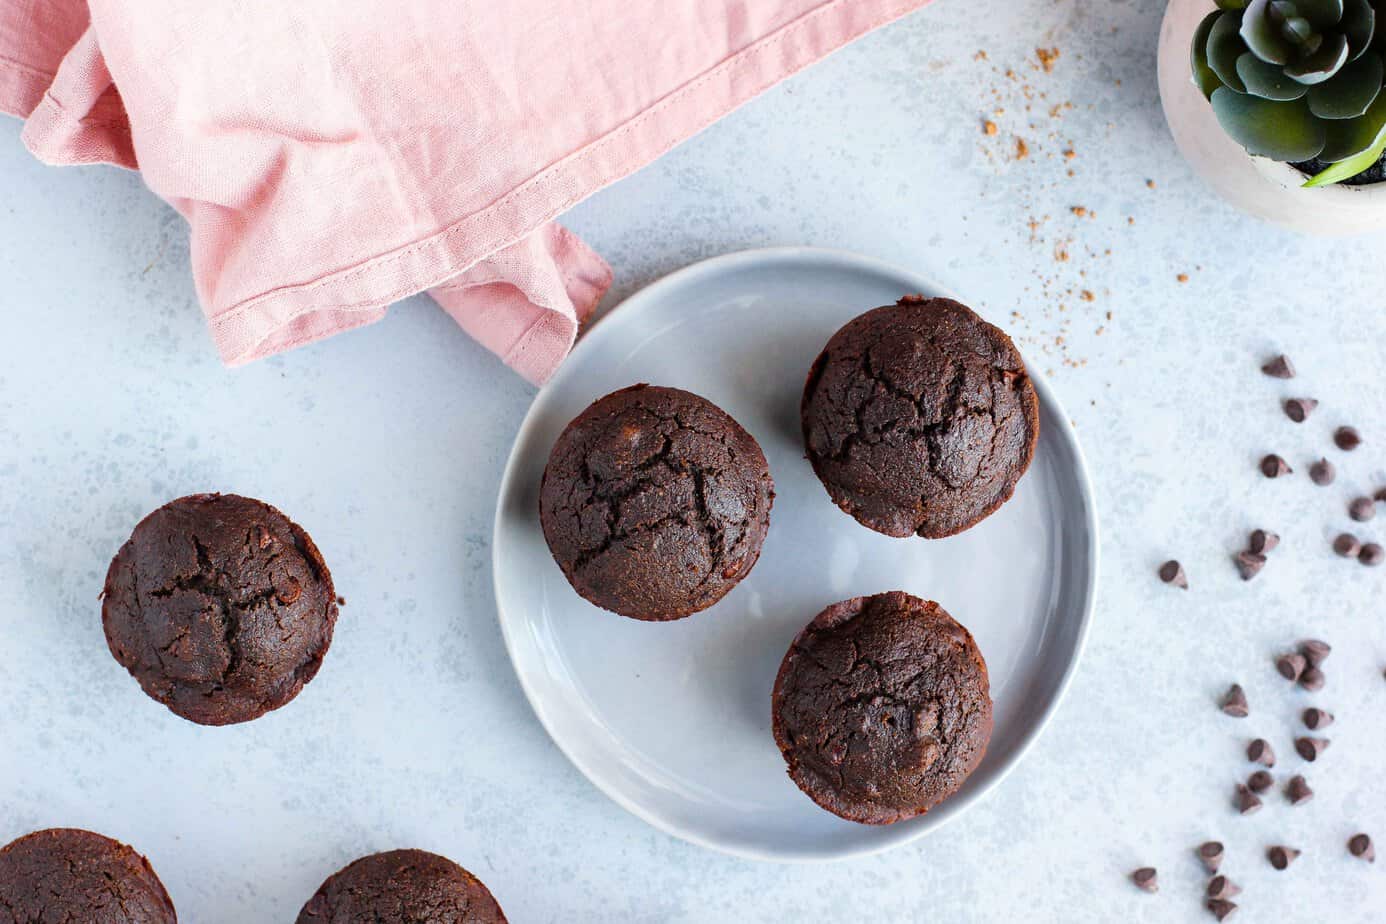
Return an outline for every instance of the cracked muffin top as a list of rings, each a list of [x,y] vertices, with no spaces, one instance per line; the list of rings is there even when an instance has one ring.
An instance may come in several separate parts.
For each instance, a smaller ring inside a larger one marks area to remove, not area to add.
[[[1008,336],[956,301],[908,296],[895,305],[878,308],[855,318],[836,333],[812,366],[800,408],[806,450],[814,469],[835,503],[867,527],[890,536],[940,538],[963,532],[997,510],[1011,495],[1032,460],[1039,432],[1038,401],[1021,357]]]
[[[551,553],[576,591],[595,605],[627,617],[650,621],[676,620],[713,605],[750,572],[757,559],[768,528],[774,490],[767,462],[757,442],[725,412],[697,395],[671,388],[638,385],[604,396],[575,418],[558,438],[545,470],[540,493],[540,520]]]
[[[110,565],[103,594],[103,624],[111,653],[139,682],[146,693],[182,717],[204,725],[222,725],[249,721],[290,702],[316,673],[329,646],[338,613],[331,575],[311,538],[279,511],[260,501],[235,495],[199,494],[174,500],[142,520]]]
[[[167,892],[145,858],[131,848],[99,834],[77,829],[49,829],[28,834],[0,849],[0,924],[36,924],[40,922],[77,922],[84,924],[176,924],[177,916]]]
[[[359,859],[329,877],[301,910],[296,924],[486,924],[506,924],[505,915],[487,888],[474,876],[445,857],[419,850],[406,849],[374,854]]]
[[[992,708],[986,664],[971,635],[937,604],[899,591],[835,603],[815,618],[796,638],[782,662],[772,694],[773,732],[793,781],[822,808],[851,821],[885,825],[922,814],[956,792],[983,758],[992,731]]]

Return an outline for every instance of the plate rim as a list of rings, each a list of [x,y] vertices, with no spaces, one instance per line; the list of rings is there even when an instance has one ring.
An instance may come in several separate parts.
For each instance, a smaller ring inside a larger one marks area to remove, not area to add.
[[[1058,433],[1074,461],[1074,477],[1085,502],[1084,525],[1089,536],[1084,601],[1072,653],[1050,701],[1037,721],[1022,736],[1019,746],[1006,758],[985,786],[973,794],[966,807],[933,826],[925,826],[872,846],[789,854],[725,844],[681,828],[648,811],[595,773],[566,746],[535,699],[537,694],[516,660],[516,643],[503,612],[500,589],[502,519],[521,463],[517,451],[536,423],[535,407],[556,387],[551,380],[536,392],[514,437],[498,489],[492,534],[491,573],[497,620],[510,664],[534,716],[557,749],[596,789],[631,814],[665,834],[718,853],[757,861],[807,865],[874,856],[919,840],[943,828],[991,796],[1031,752],[1067,698],[1088,645],[1097,601],[1101,543],[1096,498],[1088,464],[1069,414],[1042,373],[1027,362],[1027,371],[1043,405],[1047,403],[1063,423]],[[603,314],[580,336],[564,365],[589,348],[594,332],[619,311],[628,313],[694,277],[733,271],[752,265],[809,260],[849,267],[919,282],[919,288],[951,294],[949,287],[934,282],[928,275],[877,258],[843,249],[806,246],[774,246],[735,251],[700,260],[671,272],[638,289]]]

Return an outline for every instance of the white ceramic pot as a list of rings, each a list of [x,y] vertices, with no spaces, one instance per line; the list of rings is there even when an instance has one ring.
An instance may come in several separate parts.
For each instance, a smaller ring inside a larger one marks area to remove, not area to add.
[[[1310,234],[1340,236],[1386,229],[1386,183],[1355,187],[1342,185],[1315,189],[1302,189],[1306,177],[1289,165],[1250,155],[1223,132],[1209,104],[1192,82],[1189,51],[1197,24],[1216,7],[1212,0],[1170,0],[1162,28],[1158,55],[1159,87],[1165,114],[1177,146],[1196,170],[1221,196],[1246,213]]]

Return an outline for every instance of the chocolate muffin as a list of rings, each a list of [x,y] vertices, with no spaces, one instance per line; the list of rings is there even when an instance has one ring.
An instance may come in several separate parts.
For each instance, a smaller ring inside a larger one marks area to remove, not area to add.
[[[548,547],[577,593],[598,606],[637,620],[658,621],[678,619],[712,606],[749,573],[758,558],[768,527],[774,492],[767,462],[757,442],[725,412],[697,395],[671,388],[638,385],[604,396],[573,420],[558,438],[545,470],[540,493],[540,519]]]
[[[206,726],[250,721],[291,701],[317,672],[331,642],[338,606],[330,573],[311,537],[279,511],[260,501],[234,495],[200,494],[174,500],[142,520],[110,565],[103,594],[103,625],[111,653],[139,682],[146,693],[182,717]]]
[[[939,606],[900,591],[835,603],[815,618],[796,638],[782,662],[772,694],[773,732],[794,782],[821,807],[850,821],[886,825],[922,814],[955,793],[983,758],[993,726],[987,667],[971,635]]]
[[[940,538],[962,532],[988,516],[1008,500],[1033,458],[1039,431],[1038,400],[1022,359],[1008,336],[956,301],[908,296],[895,305],[872,310],[847,323],[831,339],[810,370],[801,406],[801,420],[809,460],[835,503],[867,527],[890,536]]]
[[[506,924],[505,915],[487,888],[472,874],[444,857],[418,850],[398,850],[362,857],[329,877],[301,910],[296,924],[481,924]]]
[[[0,924],[37,924],[51,922],[70,922],[84,924],[176,924],[177,915],[166,890],[146,859],[127,846],[98,834],[78,829],[49,829],[28,834],[0,849]]]

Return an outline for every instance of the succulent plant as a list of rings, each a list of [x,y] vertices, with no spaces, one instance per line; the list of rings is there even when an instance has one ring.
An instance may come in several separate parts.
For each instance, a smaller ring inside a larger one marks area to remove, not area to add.
[[[1192,62],[1194,82],[1209,100],[1223,130],[1250,153],[1289,163],[1319,160],[1332,165],[1305,184],[1318,187],[1352,178],[1375,164],[1386,150],[1386,17],[1386,0],[1216,0],[1218,8],[1202,21],[1193,39]]]

